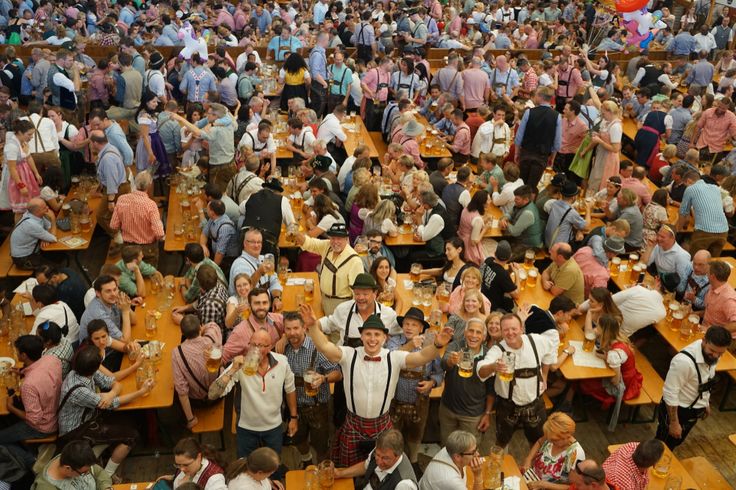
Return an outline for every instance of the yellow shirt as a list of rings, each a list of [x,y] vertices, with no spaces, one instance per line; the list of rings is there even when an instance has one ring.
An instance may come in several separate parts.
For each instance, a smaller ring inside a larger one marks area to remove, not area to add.
[[[558,266],[553,262],[548,269],[550,278],[554,285],[566,291],[562,295],[568,297],[577,305],[581,304],[585,300],[584,293],[584,279],[582,271],[574,259],[570,258],[562,266]]]
[[[323,295],[345,299],[353,298],[351,286],[358,274],[365,272],[362,261],[353,248],[349,244],[336,258],[332,252],[329,240],[306,237],[302,250],[320,255],[322,259],[322,266],[319,278],[320,288]]]

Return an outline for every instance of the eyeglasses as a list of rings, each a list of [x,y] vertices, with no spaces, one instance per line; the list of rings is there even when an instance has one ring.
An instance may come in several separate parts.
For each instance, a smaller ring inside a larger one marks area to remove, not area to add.
[[[382,244],[382,240],[378,239],[369,239],[369,243],[374,244]]]
[[[479,453],[478,452],[478,451],[477,447],[471,450],[471,451],[459,453],[463,456],[474,456]]]
[[[246,243],[255,244],[260,244],[264,243],[262,241],[250,240],[246,240]]]
[[[193,464],[196,460],[191,460],[190,462],[178,464],[179,463],[173,463],[173,465],[172,466],[176,469],[180,469],[185,468]]]

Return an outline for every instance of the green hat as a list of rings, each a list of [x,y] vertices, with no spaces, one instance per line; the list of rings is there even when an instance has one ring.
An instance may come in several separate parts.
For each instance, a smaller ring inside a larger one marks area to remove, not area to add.
[[[367,273],[360,273],[355,279],[351,287],[353,289],[368,289],[377,290],[378,288],[377,283],[372,275]]]
[[[382,321],[379,314],[373,314],[368,317],[361,327],[359,327],[359,332],[362,333],[364,329],[375,329],[380,330],[387,334],[388,334],[388,330]]]

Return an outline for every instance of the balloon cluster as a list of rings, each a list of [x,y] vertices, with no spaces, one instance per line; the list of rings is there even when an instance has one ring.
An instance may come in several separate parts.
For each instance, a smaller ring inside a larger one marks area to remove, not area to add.
[[[627,37],[627,44],[631,46],[638,46],[642,49],[647,49],[658,29],[654,27],[662,17],[662,13],[658,10],[653,13],[648,12],[647,5],[649,0],[616,0],[615,3],[616,10],[621,16],[623,20],[623,26],[630,33]]]

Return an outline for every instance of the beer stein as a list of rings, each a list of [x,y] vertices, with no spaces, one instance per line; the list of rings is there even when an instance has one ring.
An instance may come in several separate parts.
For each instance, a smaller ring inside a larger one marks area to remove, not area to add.
[[[513,380],[515,368],[516,354],[512,352],[502,352],[502,358],[504,365],[504,369],[498,372],[499,378],[503,381],[509,382]]]
[[[460,361],[458,365],[458,373],[461,377],[468,378],[472,377],[473,371],[473,354],[468,350],[466,350],[461,353]]]
[[[585,332],[585,336],[583,344],[583,351],[587,352],[591,352],[595,349],[596,332],[592,331]]]
[[[326,460],[321,462],[318,466],[318,477],[320,488],[322,490],[331,490],[334,485],[335,481],[335,467],[334,463],[330,460]]]
[[[315,370],[310,368],[305,371],[303,376],[304,384],[305,394],[310,397],[316,397],[318,393],[318,388],[313,388],[312,384],[315,380],[315,379],[318,374]]]
[[[213,373],[218,372],[220,367],[222,354],[222,350],[219,348],[214,346],[207,350],[206,355],[207,355],[206,362],[206,368],[208,372]]]
[[[256,374],[260,360],[260,351],[256,348],[250,348],[245,358],[243,369],[243,373],[247,376],[252,376]]]

